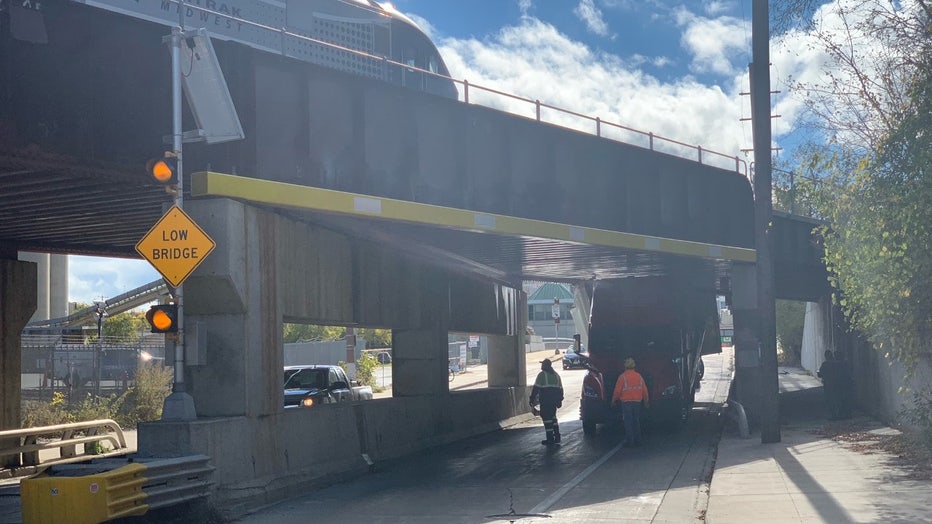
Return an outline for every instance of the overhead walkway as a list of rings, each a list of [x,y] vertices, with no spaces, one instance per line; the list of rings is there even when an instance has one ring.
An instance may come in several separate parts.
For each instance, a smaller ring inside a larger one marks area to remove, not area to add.
[[[104,301],[105,310],[108,314],[113,315],[125,312],[145,304],[153,302],[167,295],[169,291],[167,284],[163,280],[159,279]],[[59,328],[74,326],[83,324],[90,320],[95,320],[97,306],[91,306],[75,312],[67,316],[52,319],[35,321],[27,324],[26,329]]]

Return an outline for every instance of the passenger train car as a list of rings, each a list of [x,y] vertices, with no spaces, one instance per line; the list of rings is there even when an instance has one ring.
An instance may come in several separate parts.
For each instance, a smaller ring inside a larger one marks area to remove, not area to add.
[[[238,42],[254,48],[368,77],[381,79],[399,85],[454,99],[458,96],[457,89],[435,45],[415,23],[388,3],[381,4],[372,0],[183,0],[71,0],[75,2],[170,26],[177,26],[182,19],[185,29],[205,28],[212,38]],[[384,58],[412,67],[404,67],[387,63]]]

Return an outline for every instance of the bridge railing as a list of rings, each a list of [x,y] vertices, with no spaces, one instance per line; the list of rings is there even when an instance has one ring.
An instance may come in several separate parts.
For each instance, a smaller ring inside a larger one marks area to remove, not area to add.
[[[693,160],[701,164],[733,170],[747,176],[747,162],[739,157],[726,154],[659,135],[570,110],[532,99],[472,83],[467,80],[452,79],[453,82],[463,86],[463,101],[468,104],[475,103],[475,97],[470,98],[470,89],[529,104],[534,109],[533,117],[538,121],[551,123],[578,131],[591,133],[597,136],[636,146]],[[505,108],[492,102],[483,101],[479,104],[510,112]],[[555,113],[555,117],[548,119],[542,109],[550,110]],[[419,71],[426,74],[440,75],[426,71]],[[580,120],[588,125],[579,125]]]
[[[110,419],[100,419],[89,421],[0,431],[0,478],[8,478],[36,474],[49,465],[79,462],[97,458],[125,455],[131,452],[127,447],[123,432],[118,423]]]
[[[748,177],[747,163],[743,159],[676,140],[576,112],[517,95],[512,94],[453,78],[384,57],[345,47],[289,31],[287,27],[276,27],[233,16],[188,2],[185,8],[228,18],[245,25],[277,34],[280,40],[278,52],[283,56],[306,60],[299,56],[290,56],[287,43],[288,39],[295,39],[324,48],[379,62],[385,69],[392,68],[446,81],[450,81],[463,86],[463,100],[466,104],[475,103],[470,101],[470,89],[479,91],[534,105],[536,120],[580,131],[593,133],[597,136],[696,161],[702,164],[733,170]],[[630,142],[605,133],[604,127],[615,130],[635,138]],[[550,109],[558,116],[551,121],[543,118],[542,109]],[[500,104],[492,102],[480,104],[494,109],[511,112]],[[567,117],[589,122],[589,127],[573,125]],[[170,0],[173,4],[178,0]]]

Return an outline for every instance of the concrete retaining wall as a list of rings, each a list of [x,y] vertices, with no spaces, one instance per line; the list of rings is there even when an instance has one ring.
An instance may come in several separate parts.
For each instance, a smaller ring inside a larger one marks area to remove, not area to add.
[[[336,481],[366,473],[370,469],[363,452],[375,463],[404,456],[475,435],[498,430],[522,419],[527,415],[527,387],[457,391],[444,397],[390,398],[322,406],[311,409],[289,409],[280,414],[259,418],[235,417],[199,420],[192,422],[158,422],[143,424],[144,430],[158,444],[147,446],[147,454],[161,457],[202,453],[211,457],[217,485],[210,499],[211,505],[226,518],[233,518],[266,505],[290,498]]]

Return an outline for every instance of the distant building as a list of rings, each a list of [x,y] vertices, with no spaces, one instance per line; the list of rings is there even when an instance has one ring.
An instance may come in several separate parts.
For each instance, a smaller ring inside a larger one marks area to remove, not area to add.
[[[528,326],[532,328],[536,334],[549,338],[555,337],[570,338],[577,332],[573,319],[574,303],[574,297],[570,286],[558,283],[527,282],[524,286],[525,291],[528,292]],[[559,322],[556,322],[553,314],[555,304],[559,312]]]

